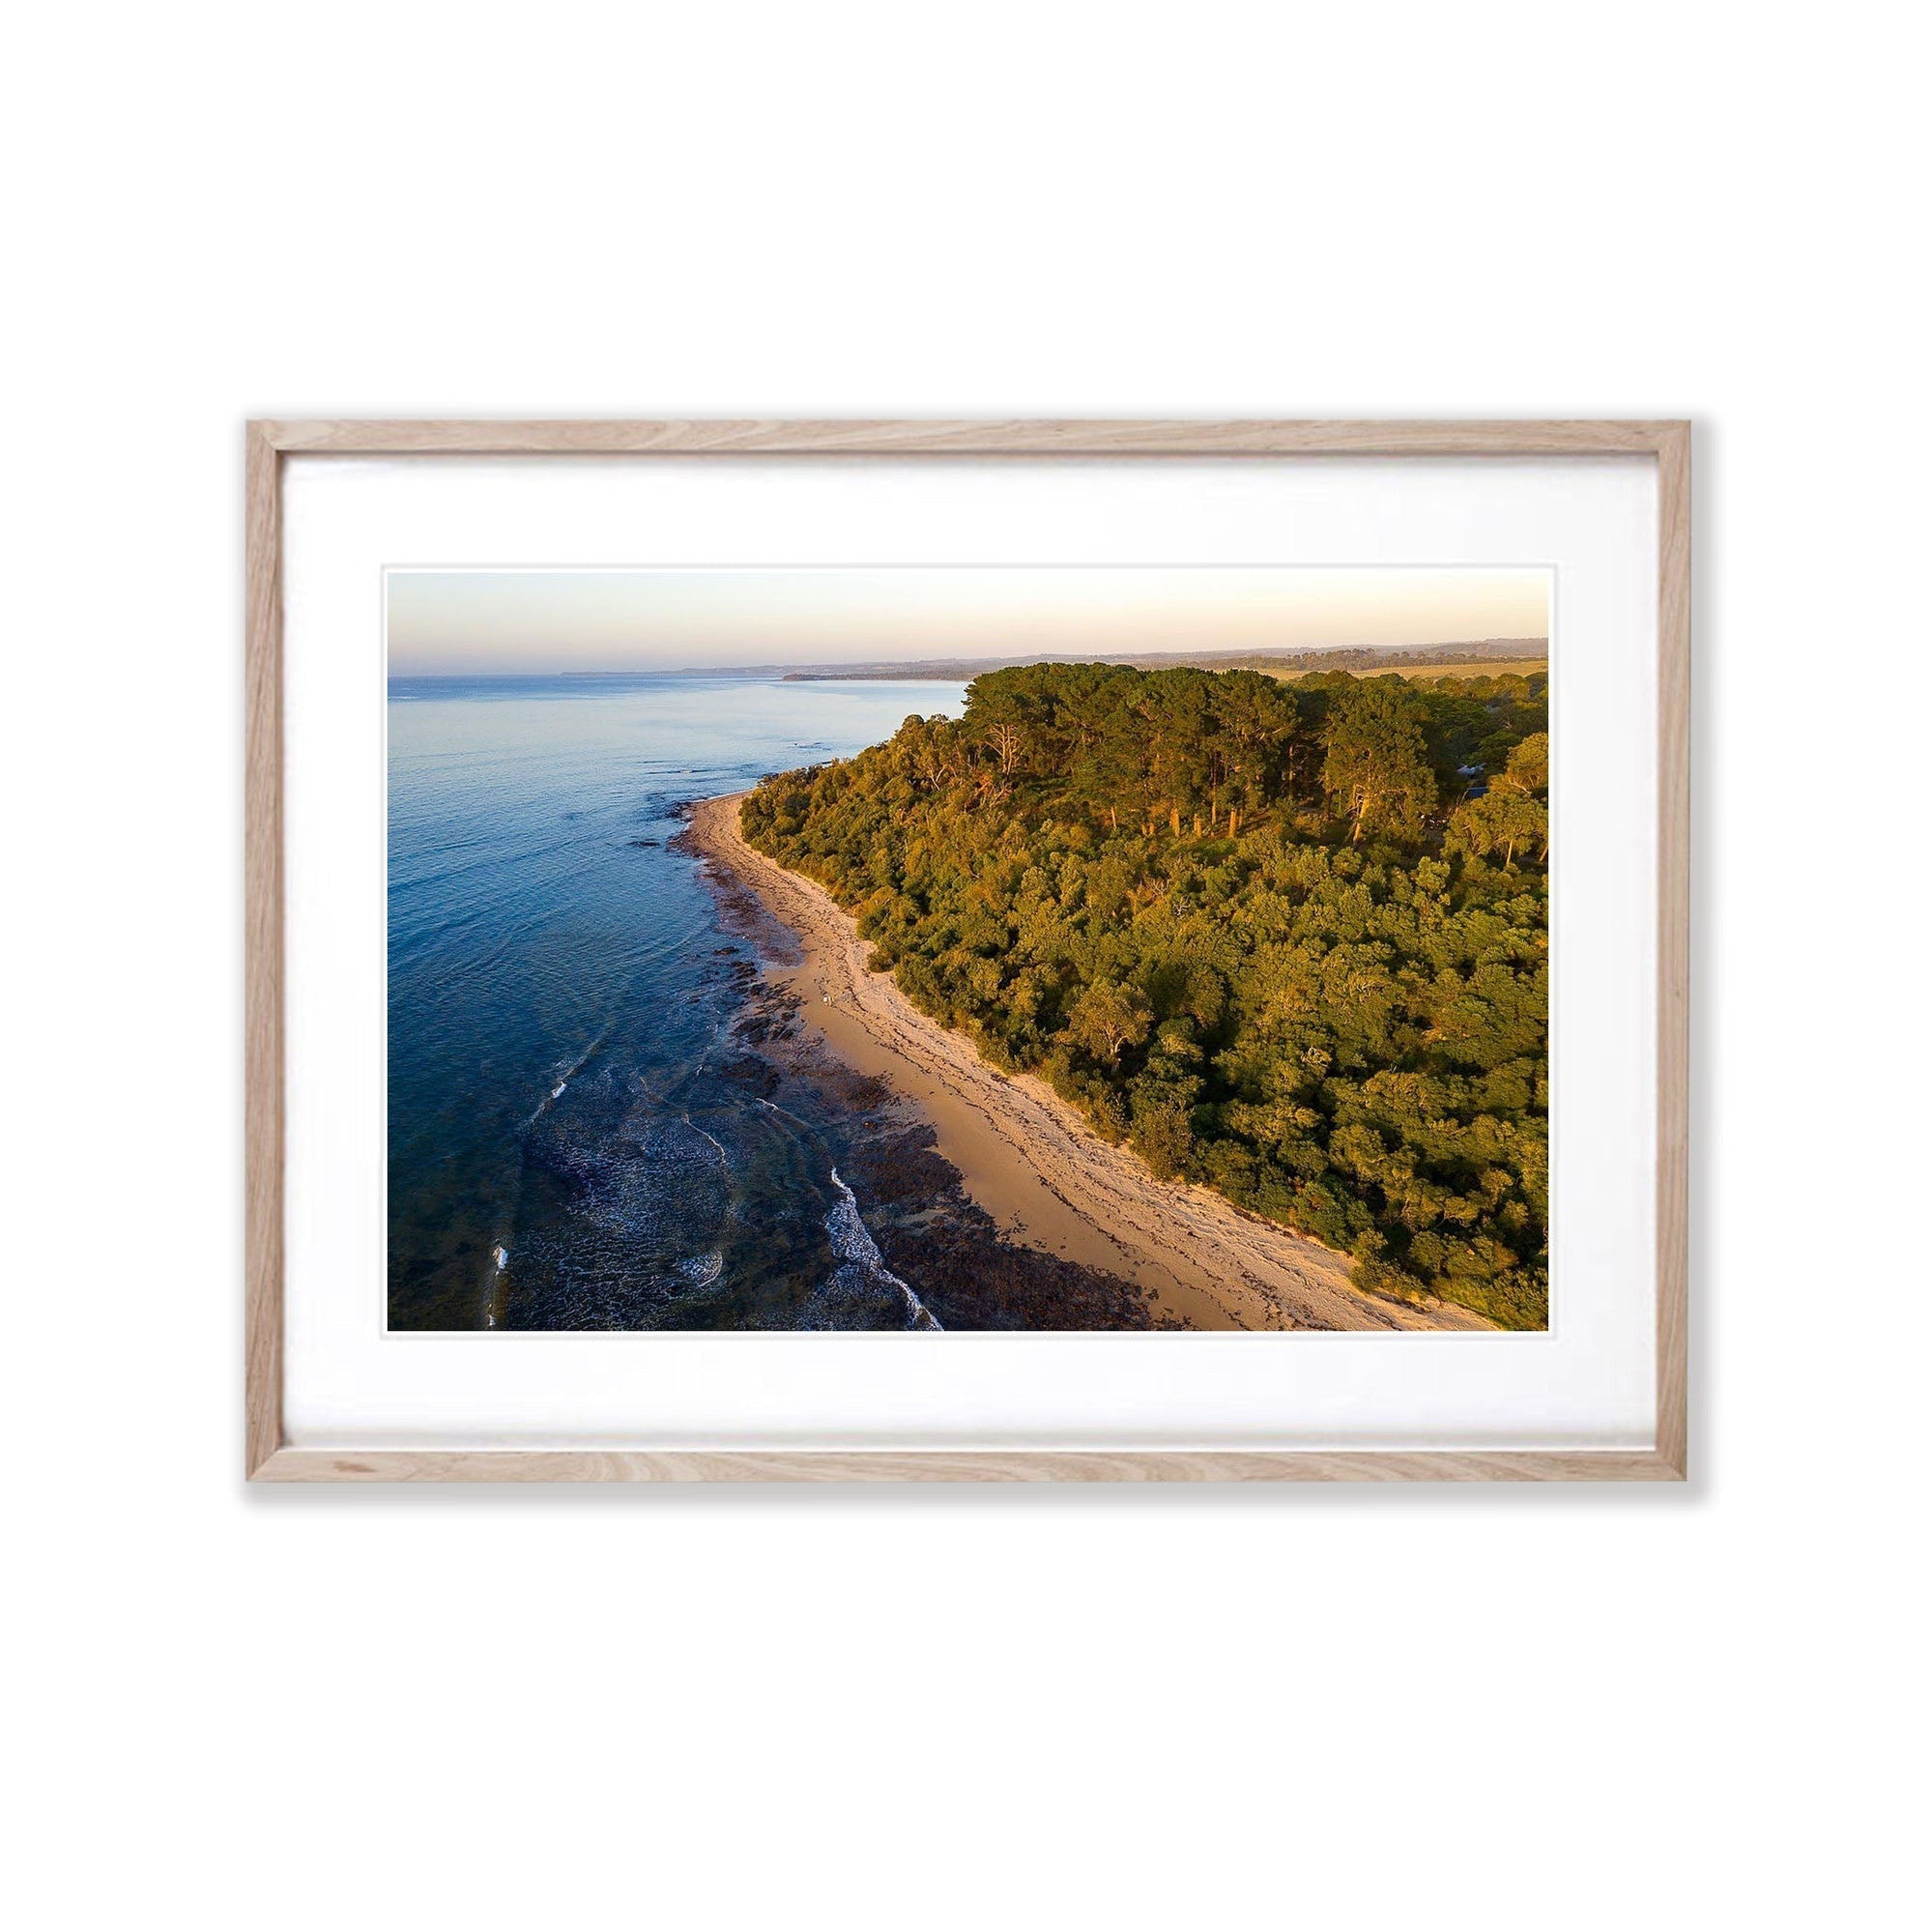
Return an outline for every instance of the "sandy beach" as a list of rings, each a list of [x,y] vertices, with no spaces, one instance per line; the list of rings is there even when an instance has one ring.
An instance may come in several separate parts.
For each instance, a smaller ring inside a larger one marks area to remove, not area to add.
[[[739,793],[702,801],[692,808],[688,841],[697,851],[749,890],[796,943],[776,947],[764,964],[766,977],[798,999],[801,1019],[841,1063],[883,1081],[931,1120],[940,1153],[1006,1238],[1138,1283],[1167,1322],[1207,1330],[1479,1330],[1490,1325],[1471,1312],[1444,1304],[1417,1308],[1359,1292],[1350,1283],[1346,1257],[1245,1212],[1208,1189],[1158,1180],[1132,1150],[1106,1142],[1042,1081],[1001,1073],[980,1058],[971,1041],[921,1015],[887,974],[868,971],[869,944],[824,889],[749,848],[738,831]]]

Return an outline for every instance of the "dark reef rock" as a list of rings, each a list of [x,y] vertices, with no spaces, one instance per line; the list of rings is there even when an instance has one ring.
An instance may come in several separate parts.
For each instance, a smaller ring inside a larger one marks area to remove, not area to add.
[[[966,1195],[957,1170],[937,1153],[934,1128],[883,1081],[847,1068],[801,1030],[793,996],[761,986],[735,1028],[741,1040],[760,1049],[778,1075],[772,1095],[778,1104],[816,1118],[836,1151],[839,1168],[886,1267],[909,1285],[943,1329],[952,1330],[1110,1330],[1153,1328],[1157,1323],[1149,1293],[1129,1281],[1003,1238],[992,1217]]]

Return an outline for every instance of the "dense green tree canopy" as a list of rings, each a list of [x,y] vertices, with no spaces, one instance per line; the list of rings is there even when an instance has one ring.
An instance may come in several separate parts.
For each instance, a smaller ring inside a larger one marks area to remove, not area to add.
[[[1326,673],[1286,683],[1254,674],[1078,664],[1020,667],[978,678],[961,720],[908,718],[894,738],[852,759],[766,779],[744,802],[742,825],[753,845],[829,887],[923,1011],[968,1031],[996,1065],[1038,1071],[1110,1138],[1129,1139],[1162,1177],[1188,1177],[1351,1254],[1365,1286],[1456,1301],[1513,1328],[1544,1326],[1547,1307],[1547,736],[1542,676],[1431,679]]]

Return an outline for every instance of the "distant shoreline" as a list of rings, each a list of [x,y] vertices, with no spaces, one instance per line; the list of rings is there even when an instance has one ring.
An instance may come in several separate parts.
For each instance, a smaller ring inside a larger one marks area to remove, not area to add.
[[[1133,1153],[1104,1140],[1045,1084],[1029,1077],[1008,1077],[980,1058],[970,1040],[918,1013],[889,976],[867,970],[870,946],[824,889],[756,851],[741,837],[737,793],[694,803],[689,822],[690,847],[751,892],[797,940],[797,959],[766,963],[766,975],[800,999],[800,1016],[839,1061],[886,1082],[932,1120],[940,1154],[958,1170],[968,1195],[993,1217],[1006,1237],[1139,1283],[1168,1320],[1195,1329],[1481,1330],[1490,1326],[1479,1316],[1447,1304],[1419,1309],[1364,1293],[1351,1285],[1347,1257],[1241,1210],[1209,1189],[1159,1181]]]
[[[1251,670],[1283,678],[1338,671],[1355,675],[1469,676],[1547,673],[1549,642],[1542,638],[1512,638],[1421,647],[1290,647],[1241,651],[1170,651],[1110,655],[1056,653],[998,657],[911,660],[881,663],[754,668],[776,673],[785,681],[966,681],[994,671],[1053,662],[1117,663],[1142,670],[1192,668],[1214,671]]]

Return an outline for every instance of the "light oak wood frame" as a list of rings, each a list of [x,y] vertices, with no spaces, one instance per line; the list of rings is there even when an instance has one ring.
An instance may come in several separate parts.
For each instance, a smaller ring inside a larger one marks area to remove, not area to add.
[[[1678,1481],[1687,1475],[1690,489],[1690,425],[1681,420],[1409,421],[259,420],[247,424],[245,491],[246,916],[245,1475],[272,1482],[816,1481]],[[1648,1451],[1347,1452],[1219,1450],[890,1451],[825,1449],[679,1451],[302,1449],[284,1443],[282,1425],[284,1080],[283,949],[281,458],[287,454],[550,454],[1055,457],[1304,456],[1551,457],[1629,454],[1655,458],[1658,484],[1658,790],[1657,1302],[1657,1436]]]

